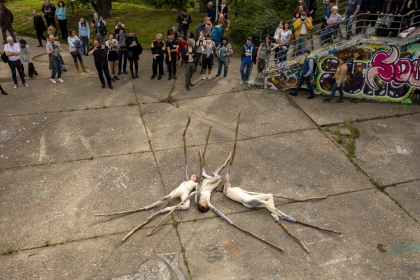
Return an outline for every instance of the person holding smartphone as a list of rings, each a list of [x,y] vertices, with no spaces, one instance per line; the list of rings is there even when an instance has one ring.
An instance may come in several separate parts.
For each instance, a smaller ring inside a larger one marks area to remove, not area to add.
[[[190,86],[194,86],[191,82],[191,78],[193,74],[195,64],[194,64],[196,52],[196,47],[194,43],[194,39],[190,38],[187,41],[187,45],[183,47],[181,55],[184,60],[185,64],[185,80],[186,90],[190,91]]]
[[[104,74],[105,74],[109,88],[113,89],[111,78],[109,74],[107,59],[107,52],[104,44],[100,45],[98,39],[94,39],[94,43],[89,52],[88,55],[91,56],[93,55],[94,57],[95,66],[97,70],[99,78],[102,84],[102,88],[105,88],[105,81],[103,75]],[[113,34],[109,34],[112,35],[113,37]]]
[[[176,66],[177,54],[179,46],[178,47],[178,42],[174,37],[174,33],[171,29],[168,33],[169,38],[168,39],[166,43],[167,57],[167,61],[169,68],[169,73],[168,80],[172,80],[172,76],[175,80],[177,79],[176,74]]]
[[[203,49],[202,48],[203,43],[205,39],[204,31],[200,31],[199,34],[199,36],[196,42],[196,49],[195,66],[195,72],[197,69],[197,67],[202,56]],[[200,74],[203,74],[203,69],[201,66],[201,69]]]
[[[206,76],[210,81],[211,77],[211,73],[214,57],[213,51],[216,49],[216,46],[214,42],[213,42],[210,34],[207,34],[207,37],[205,41],[203,41],[202,50],[202,61],[203,73],[202,80],[206,80]]]

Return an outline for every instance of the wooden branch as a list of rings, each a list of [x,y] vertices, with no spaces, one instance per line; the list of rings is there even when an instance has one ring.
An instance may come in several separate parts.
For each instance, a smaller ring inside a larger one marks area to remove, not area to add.
[[[304,225],[310,227],[321,230],[334,233],[338,234],[342,234],[342,232],[341,231],[337,231],[335,230],[329,229],[314,225],[300,221],[296,220],[296,223]]]
[[[185,137],[187,129],[190,123],[190,117],[188,117],[188,121],[183,133],[183,137],[184,151],[184,180],[186,181],[188,180],[187,169],[187,156],[186,145],[186,141]]]
[[[141,209],[132,210],[128,211],[118,212],[106,214],[94,214],[94,216],[112,216],[116,215],[127,214],[139,212],[145,210],[145,208],[139,208]]]
[[[236,130],[235,135],[234,146],[231,159],[230,164],[231,166],[233,163],[236,150],[238,134],[239,125],[241,112],[239,109],[237,120]]]
[[[302,202],[312,200],[325,199],[328,197],[324,196],[316,197],[311,197],[302,199],[298,199],[291,197],[289,197],[278,195],[273,194],[273,197],[286,199],[298,202]]]
[[[160,214],[161,214],[159,210],[158,212],[155,213],[150,216],[146,221],[139,225],[127,234],[122,240],[122,242],[126,241],[131,235],[145,225],[152,219],[156,216]]]
[[[255,238],[275,248],[281,251],[284,251],[284,249],[263,238],[258,236],[255,234],[235,224],[231,224],[231,225],[244,232],[249,234]]]
[[[212,126],[210,126],[208,132],[206,139],[206,143],[205,144],[203,153],[202,154],[200,149],[199,151],[201,164],[200,162],[200,170],[198,179],[197,181],[199,185],[201,181],[201,179],[202,171],[204,167],[205,161],[205,155],[207,148]]]
[[[290,235],[300,244],[307,253],[310,253],[310,251],[300,238],[299,238],[292,233],[284,224],[279,221],[276,222]]]

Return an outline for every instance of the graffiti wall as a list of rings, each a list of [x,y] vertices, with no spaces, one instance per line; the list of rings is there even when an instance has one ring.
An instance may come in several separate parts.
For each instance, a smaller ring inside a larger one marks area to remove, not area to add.
[[[369,40],[365,39],[363,43],[359,41],[349,41],[340,45],[336,45],[316,51],[312,54],[316,62],[317,69],[311,76],[312,83],[319,94],[329,94],[335,81],[333,77],[338,65],[338,57],[345,56],[348,69],[347,78],[343,88],[345,96],[406,103],[407,104],[420,104],[420,36],[402,42],[380,42],[376,40]],[[296,59],[268,67],[265,82],[265,88],[277,90],[296,88],[300,75],[304,58],[300,57]]]

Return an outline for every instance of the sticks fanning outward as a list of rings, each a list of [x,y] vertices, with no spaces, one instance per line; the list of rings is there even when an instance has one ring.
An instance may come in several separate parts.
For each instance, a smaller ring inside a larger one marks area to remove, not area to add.
[[[310,253],[310,251],[301,239],[294,235],[284,224],[279,221],[276,222],[290,235],[300,244],[307,253]]]
[[[278,195],[273,194],[273,197],[277,198],[281,198],[291,200],[297,202],[303,202],[311,200],[325,199],[328,197],[324,196],[316,197],[311,197],[302,199],[298,199],[291,197],[289,197]]]
[[[127,214],[139,212],[145,210],[144,206],[143,208],[138,209],[134,210],[119,212],[112,213],[106,214],[94,214],[94,216],[112,216],[116,215]]]
[[[230,167],[233,163],[236,150],[238,134],[239,126],[241,112],[239,109],[237,120],[237,122],[235,134],[234,146],[231,159],[230,162]]]
[[[122,240],[122,242],[126,241],[132,234],[141,228],[145,225],[151,220],[158,215],[162,213],[159,211],[155,213],[150,216],[149,217],[148,219],[141,224],[139,225],[127,234]]]
[[[284,249],[263,238],[258,236],[255,234],[247,230],[246,230],[235,224],[233,224],[231,225],[242,231],[249,234],[255,238],[281,251],[284,251]]]
[[[183,137],[184,151],[184,181],[188,181],[187,168],[187,156],[186,145],[186,141],[185,137],[187,129],[190,123],[190,117],[188,117],[188,121],[183,133]]]
[[[203,153],[201,155],[201,149],[199,152],[201,161],[200,168],[200,172],[198,178],[198,184],[202,183],[201,182],[201,177],[205,162],[205,156],[208,144],[209,139],[211,132],[212,126],[210,126],[208,132],[206,139],[206,140]]]

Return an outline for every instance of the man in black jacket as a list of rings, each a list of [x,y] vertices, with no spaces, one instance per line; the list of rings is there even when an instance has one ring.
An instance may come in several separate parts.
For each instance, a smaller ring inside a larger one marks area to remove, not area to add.
[[[11,11],[5,7],[4,8],[4,3],[0,3],[0,23],[2,34],[3,40],[3,44],[7,44],[7,38],[6,31],[8,31],[10,35],[13,39],[15,44],[16,43],[16,39],[13,30],[12,26],[13,20],[13,15]]]
[[[164,75],[163,66],[164,57],[165,49],[165,45],[163,41],[162,40],[162,34],[157,34],[156,38],[157,39],[152,42],[151,51],[153,56],[153,60],[152,69],[153,73],[151,77],[151,80],[155,78],[157,74],[157,69],[159,65],[159,71],[158,80],[160,80],[162,75]]]
[[[183,47],[181,55],[184,59],[185,65],[186,65],[185,70],[185,80],[186,90],[190,91],[190,86],[194,86],[191,82],[191,78],[195,70],[195,60],[196,48],[194,44],[194,39],[190,38],[187,42],[187,45]]]
[[[183,9],[182,13],[179,14],[177,20],[177,21],[179,24],[178,30],[179,30],[182,36],[183,34],[185,39],[186,37],[187,39],[189,26],[192,21],[191,15],[187,13],[187,9]]]
[[[90,50],[88,54],[89,56],[93,55],[94,57],[95,66],[97,70],[99,78],[102,84],[102,88],[105,88],[105,81],[103,76],[103,72],[105,74],[109,88],[113,89],[111,78],[109,72],[107,58],[107,50],[105,50],[105,46],[104,44],[100,45],[98,39],[94,39],[94,45]]]
[[[47,23],[47,27],[52,26],[56,27],[55,18],[55,11],[56,9],[54,5],[50,3],[50,0],[45,0],[45,5],[44,3],[42,7],[42,11],[43,13]]]
[[[384,0],[367,0],[366,3],[367,14],[366,19],[367,19],[365,25],[367,27],[371,26],[374,27],[379,16],[380,16]]]

